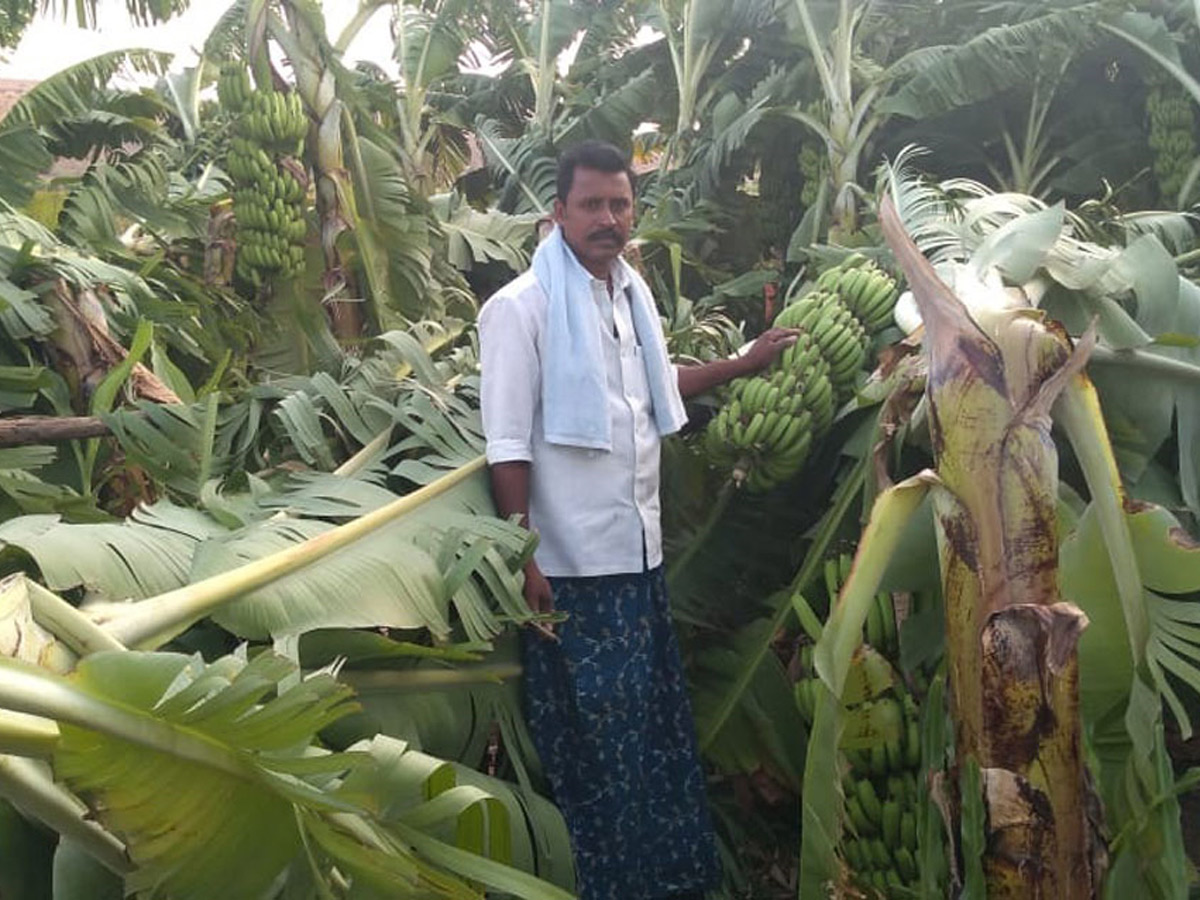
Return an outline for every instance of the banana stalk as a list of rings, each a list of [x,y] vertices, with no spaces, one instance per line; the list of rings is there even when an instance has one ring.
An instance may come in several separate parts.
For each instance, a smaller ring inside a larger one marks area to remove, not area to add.
[[[106,619],[99,623],[110,636],[125,646],[146,649],[160,646],[225,603],[300,570],[372,533],[478,473],[486,465],[482,455],[433,482],[382,507],[330,531],[243,566],[134,604],[95,605],[88,610],[95,610]]]
[[[816,669],[835,700],[842,701],[850,664],[897,533],[896,518],[905,518],[926,491],[932,491],[945,605],[949,697],[955,732],[955,766],[963,776],[958,795],[941,796],[946,813],[967,825],[963,845],[979,849],[980,860],[964,859],[970,889],[985,888],[988,897],[1096,898],[1106,861],[1088,811],[1098,808],[1084,766],[1078,696],[1077,641],[1088,619],[1078,608],[1061,600],[1057,584],[1057,458],[1050,432],[1050,408],[1067,385],[1079,378],[1095,338],[1090,332],[1072,349],[1065,335],[1033,310],[978,311],[976,319],[942,282],[904,230],[889,196],[879,210],[883,233],[907,277],[923,316],[928,367],[926,390],[936,471],[923,473],[879,496],[850,574],[814,654]],[[801,863],[813,869],[801,882],[833,870],[815,850]],[[806,771],[806,786],[829,776],[828,772]],[[838,714],[836,704],[823,704],[817,716]]]
[[[311,148],[310,158],[315,174],[316,202],[325,267],[324,291],[332,301],[329,306],[334,333],[344,341],[361,337],[363,325],[361,305],[345,298],[348,282],[337,244],[338,237],[343,231],[356,229],[359,221],[354,190],[344,156],[343,137],[343,105],[336,95],[333,69],[326,65],[320,34],[314,28],[308,11],[291,2],[284,2],[283,7],[286,22],[264,11],[265,25],[260,29],[248,28],[247,33],[252,36],[250,59],[265,58],[267,34],[279,44],[292,66],[298,91],[312,122],[308,143]],[[373,266],[366,265],[369,274]]]
[[[1061,601],[1057,584],[1057,456],[1050,434],[1050,409],[1061,392],[1081,372],[1095,338],[1089,331],[1072,351],[1063,333],[1028,310],[979,312],[977,322],[938,277],[903,228],[889,197],[882,203],[880,219],[886,239],[908,278],[925,322],[929,371],[927,394],[939,485],[934,497],[947,623],[947,656],[958,760],[974,759],[980,765],[987,818],[984,866],[989,896],[1096,897],[1103,864],[1094,857],[1098,842],[1085,812],[1094,806],[1084,766],[1078,699],[1077,641],[1088,620],[1078,608]]]
[[[802,28],[803,37],[812,55],[828,111],[823,120],[797,110],[790,114],[806,125],[824,142],[827,149],[833,200],[833,225],[840,233],[849,234],[858,229],[857,197],[854,190],[860,160],[867,142],[887,117],[872,108],[887,84],[876,83],[859,90],[854,74],[857,56],[854,35],[867,7],[852,0],[838,0],[836,24],[831,34],[824,35],[819,32],[810,12],[808,0],[794,0]]]

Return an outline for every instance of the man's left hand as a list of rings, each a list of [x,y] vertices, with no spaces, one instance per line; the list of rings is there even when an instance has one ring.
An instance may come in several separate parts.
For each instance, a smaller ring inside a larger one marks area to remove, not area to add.
[[[793,345],[796,341],[800,331],[796,329],[772,327],[760,334],[742,358],[745,364],[748,374],[756,373],[772,364],[786,348]]]

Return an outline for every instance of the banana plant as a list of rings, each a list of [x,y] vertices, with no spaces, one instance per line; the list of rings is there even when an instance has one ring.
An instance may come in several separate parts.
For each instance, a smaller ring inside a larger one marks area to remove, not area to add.
[[[1176,217],[1161,214],[1123,217],[1120,223],[1125,238],[1110,248],[1082,237],[1100,231],[1083,219],[1019,195],[998,195],[962,180],[931,191],[910,181],[899,194],[909,227],[943,271],[973,270],[975,275],[954,281],[968,303],[977,293],[1006,295],[1010,309],[1036,303],[1075,332],[1094,320],[1100,336],[1089,367],[1101,399],[1069,389],[1056,413],[1084,470],[1092,503],[1079,511],[1078,530],[1066,537],[1061,553],[1063,593],[1082,608],[1092,622],[1080,644],[1082,704],[1100,762],[1098,782],[1112,830],[1117,833],[1108,891],[1150,892],[1152,896],[1182,896],[1185,868],[1176,791],[1163,742],[1162,705],[1166,703],[1183,735],[1192,733],[1189,712],[1167,670],[1196,691],[1194,637],[1184,625],[1191,614],[1189,603],[1163,605],[1163,593],[1191,594],[1195,589],[1182,551],[1188,528],[1195,530],[1195,459],[1187,450],[1179,454],[1174,477],[1160,457],[1171,426],[1159,426],[1164,408],[1146,409],[1145,396],[1161,395],[1166,415],[1184,436],[1193,431],[1196,349],[1170,336],[1191,331],[1200,319],[1200,289],[1177,273],[1171,254],[1190,245],[1190,229],[1177,229]],[[1165,590],[1158,573],[1167,571],[1166,559],[1184,585]],[[1101,403],[1112,439],[1098,440]],[[1158,504],[1191,514],[1185,526]],[[1116,298],[1135,296],[1136,308],[1126,311]],[[1157,478],[1171,485],[1165,492],[1152,488]],[[980,275],[992,267],[1004,277]],[[1105,562],[1092,574],[1098,555]]]
[[[929,426],[937,466],[883,493],[875,502],[852,571],[816,646],[815,663],[826,689],[819,693],[806,771],[801,894],[845,877],[836,852],[843,819],[836,763],[843,695],[866,615],[901,535],[927,495],[932,495],[945,603],[948,693],[954,725],[952,765],[940,740],[924,744],[929,798],[947,821],[953,884],[973,895],[1014,890],[1024,894],[1182,897],[1186,868],[1176,795],[1159,712],[1166,699],[1187,734],[1191,723],[1164,671],[1177,672],[1193,688],[1197,649],[1187,625],[1195,614],[1187,602],[1164,607],[1154,592],[1164,591],[1155,559],[1184,552],[1177,521],[1161,508],[1128,503],[1095,390],[1081,370],[1097,339],[1090,329],[1072,347],[1061,328],[993,280],[952,279],[968,306],[951,292],[912,243],[893,209],[913,210],[912,198],[893,180],[880,214],[885,235],[908,277],[924,321],[926,395],[920,406]],[[1064,427],[1092,498],[1079,518],[1060,512],[1057,457],[1049,432],[1051,416]],[[1053,253],[1034,254],[1010,227],[976,252],[976,262],[1030,275],[1043,265],[1056,272]],[[916,213],[907,225],[942,252],[943,273],[957,249]],[[1090,778],[1084,771],[1084,716],[1100,762]],[[1120,837],[1106,850],[1097,830],[1103,817]],[[1099,577],[1088,577],[1083,554],[1108,560]],[[1042,218],[1056,239],[1062,213]],[[944,841],[936,828],[924,836],[925,845]],[[1038,846],[1035,836],[1054,834],[1053,845]],[[1059,854],[1053,867],[1030,864]],[[1113,653],[1129,662],[1112,672]],[[1191,571],[1178,559],[1173,571]]]
[[[532,6],[504,1],[488,5],[490,54],[509,63],[490,86],[478,85],[464,107],[475,115],[475,135],[500,194],[495,204],[506,212],[548,214],[555,195],[555,151],[585,137],[603,138],[623,146],[655,100],[654,74],[633,40],[642,21],[639,5],[609,1],[583,6],[568,0],[550,0]]]
[[[444,187],[465,165],[467,157],[464,135],[460,129],[452,129],[431,105],[430,96],[442,83],[458,74],[458,63],[467,51],[473,24],[470,20],[471,5],[457,0],[443,0],[433,5],[402,3],[397,6],[395,20],[395,54],[403,81],[402,91],[396,100],[396,118],[408,181],[420,194],[427,196]],[[434,157],[435,143],[444,172],[439,180]]]
[[[1076,8],[1052,9],[1028,21],[986,29],[958,46],[918,47],[893,60],[882,59],[866,65],[863,58],[866,34],[887,32],[891,13],[854,0],[838,0],[835,15],[819,17],[809,0],[794,0],[800,35],[812,57],[821,86],[823,110],[814,112],[799,107],[790,114],[814,132],[826,145],[831,183],[832,225],[837,233],[848,235],[857,230],[861,189],[857,182],[863,158],[873,136],[892,116],[927,117],[986,99],[1007,90],[1035,85],[1050,59],[1055,67],[1098,42],[1099,28],[1100,4],[1079,4]],[[1031,128],[1037,122],[1037,103],[1030,119]]]

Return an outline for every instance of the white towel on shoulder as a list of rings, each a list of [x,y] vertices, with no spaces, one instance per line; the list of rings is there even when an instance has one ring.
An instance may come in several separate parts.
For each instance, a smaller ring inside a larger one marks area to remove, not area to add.
[[[547,297],[546,351],[542,366],[542,413],[546,441],[553,444],[611,451],[611,425],[608,412],[600,314],[592,298],[589,272],[580,264],[556,227],[535,251],[531,267]],[[661,437],[678,431],[688,419],[679,392],[675,369],[668,359],[657,312],[647,284],[625,260],[618,258],[614,264],[625,268],[631,286],[629,294],[634,329],[642,351],[656,425]]]

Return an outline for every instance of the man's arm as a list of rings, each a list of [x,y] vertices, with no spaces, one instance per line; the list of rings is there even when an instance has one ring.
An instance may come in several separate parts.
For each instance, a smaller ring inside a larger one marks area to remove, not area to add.
[[[519,304],[510,296],[498,296],[486,302],[480,315],[481,377],[480,399],[493,497],[499,515],[505,518],[518,515],[522,526],[528,528],[530,472],[532,454],[531,435],[541,376],[532,318],[529,308]],[[523,594],[528,605],[536,612],[549,612],[553,609],[550,585],[532,558],[524,568]]]
[[[529,528],[528,505],[531,463],[524,461],[498,462],[490,466],[490,477],[493,496],[499,515],[504,518],[519,515],[522,527]],[[531,558],[524,567],[525,577],[523,591],[526,601],[535,612],[546,613],[553,611],[552,592],[548,581],[541,572],[535,561]]]
[[[769,366],[789,346],[795,343],[797,333],[794,329],[771,328],[761,334],[744,355],[735,358],[718,360],[703,364],[677,367],[678,384],[681,395],[686,398],[700,394],[735,378],[751,375]]]

